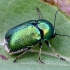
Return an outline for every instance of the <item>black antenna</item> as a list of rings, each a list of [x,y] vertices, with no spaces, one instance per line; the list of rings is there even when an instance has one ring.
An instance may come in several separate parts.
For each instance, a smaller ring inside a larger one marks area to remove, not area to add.
[[[42,16],[40,11],[38,7],[36,7],[38,14],[39,18],[38,16],[38,19],[41,19]]]
[[[70,36],[66,35],[57,34],[57,33],[54,35],[63,36],[70,37]]]
[[[57,13],[61,10],[57,10],[55,14],[54,23],[54,27],[55,29],[55,25],[56,17]],[[62,36],[70,37],[70,36],[66,35],[63,35],[55,33],[55,35]]]
[[[55,29],[55,25],[56,17],[57,13],[61,10],[57,10],[55,14],[54,23],[54,27]]]

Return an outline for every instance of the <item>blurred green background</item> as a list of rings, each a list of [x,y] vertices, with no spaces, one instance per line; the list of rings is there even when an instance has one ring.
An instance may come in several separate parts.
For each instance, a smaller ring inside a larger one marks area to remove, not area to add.
[[[41,69],[48,70],[61,70],[59,69],[66,70],[70,70],[70,38],[66,37],[55,36],[57,37],[54,38],[49,41],[54,49],[60,54],[60,56],[64,57],[67,61],[63,61],[56,57],[55,55],[50,48],[49,49],[43,41],[42,44],[43,42],[42,54],[41,58],[43,62],[44,60],[45,64],[43,64],[39,63],[38,59],[38,55],[39,51],[38,45],[37,45],[33,48],[31,48],[35,51],[33,52],[29,52],[27,53],[15,63],[13,63],[13,61],[16,57],[17,55],[10,56],[12,55],[10,55],[5,51],[4,46],[0,45],[0,54],[1,54],[8,58],[8,60],[3,60],[0,55],[0,69],[5,70],[13,70],[13,69],[17,70],[21,69],[36,70],[43,70]],[[43,17],[43,19],[45,19],[49,21],[53,24],[54,24],[54,21],[55,13],[58,9],[55,7],[51,5],[43,3],[43,2],[40,1],[42,0],[0,0],[0,44],[2,44],[4,39],[5,34],[7,31],[8,30],[13,27],[17,25],[26,22],[24,21],[33,20],[37,20],[38,18],[38,14],[36,8],[37,7],[39,8]],[[67,18],[63,13],[59,12],[57,15],[56,24],[56,33],[70,35],[70,18]]]

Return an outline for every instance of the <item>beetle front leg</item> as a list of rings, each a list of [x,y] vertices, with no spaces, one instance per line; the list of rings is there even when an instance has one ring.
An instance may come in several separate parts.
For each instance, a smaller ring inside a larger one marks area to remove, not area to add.
[[[44,41],[48,46],[49,47],[50,47],[53,52],[54,52],[56,56],[62,60],[66,60],[60,56],[52,47],[50,43],[48,41]]]
[[[18,56],[17,56],[13,62],[15,62],[27,52],[29,52],[27,51],[31,49],[31,47],[30,47],[28,48],[24,51]]]
[[[39,42],[39,46],[40,50],[39,53],[39,57],[38,58],[41,63],[45,63],[42,61],[41,60],[40,56],[41,58],[41,52],[42,44],[43,43]]]

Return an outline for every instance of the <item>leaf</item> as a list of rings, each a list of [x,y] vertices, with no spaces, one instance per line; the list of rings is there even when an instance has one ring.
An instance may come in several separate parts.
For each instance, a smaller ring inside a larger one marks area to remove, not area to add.
[[[57,52],[57,53],[61,54],[59,55],[63,57],[68,61],[63,61],[55,56],[55,55],[50,48],[45,45],[45,43],[43,43],[42,54],[41,58],[44,63],[45,61],[45,64],[43,64],[39,63],[38,58],[39,48],[38,50],[38,45],[33,48],[34,49],[30,51],[32,52],[28,52],[21,58],[15,63],[13,63],[13,61],[16,57],[18,55],[14,55],[12,56],[7,53],[4,48],[3,43],[4,38],[5,34],[7,31],[8,30],[13,27],[26,21],[31,20],[37,20],[38,18],[38,14],[36,10],[36,8],[37,6],[40,10],[43,17],[43,19],[45,19],[49,21],[53,24],[54,24],[54,19],[55,15],[54,17],[56,11],[57,11],[56,7],[50,6],[52,5],[45,4],[39,0],[0,0],[0,55],[2,55],[7,58],[9,59],[7,60],[2,59],[2,57],[0,57],[0,69],[5,70],[11,70],[15,69],[16,70],[23,69],[28,70],[26,69],[31,70],[31,69],[34,70],[43,70],[41,69],[48,70],[57,70],[55,69],[59,70],[61,69],[65,70],[69,70],[70,68],[70,38],[67,37],[57,36],[54,38],[50,40],[50,42],[52,46]],[[56,24],[56,25],[55,29],[57,33],[62,34],[70,35],[70,18],[67,19],[60,11],[57,15]]]

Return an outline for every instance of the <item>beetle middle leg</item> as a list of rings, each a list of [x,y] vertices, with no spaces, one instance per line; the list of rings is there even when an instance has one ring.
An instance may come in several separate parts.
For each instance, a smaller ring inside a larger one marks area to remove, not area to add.
[[[51,49],[55,54],[56,56],[62,60],[66,60],[60,56],[52,47],[51,45],[48,41],[44,41]]]
[[[40,50],[39,53],[39,57],[38,58],[41,63],[45,63],[42,61],[41,60],[41,52],[42,44],[43,43],[39,42],[39,46]]]
[[[27,52],[29,52],[27,51],[31,49],[31,47],[27,48],[26,49],[26,50],[22,52],[19,56],[17,56],[13,62],[15,62]]]

